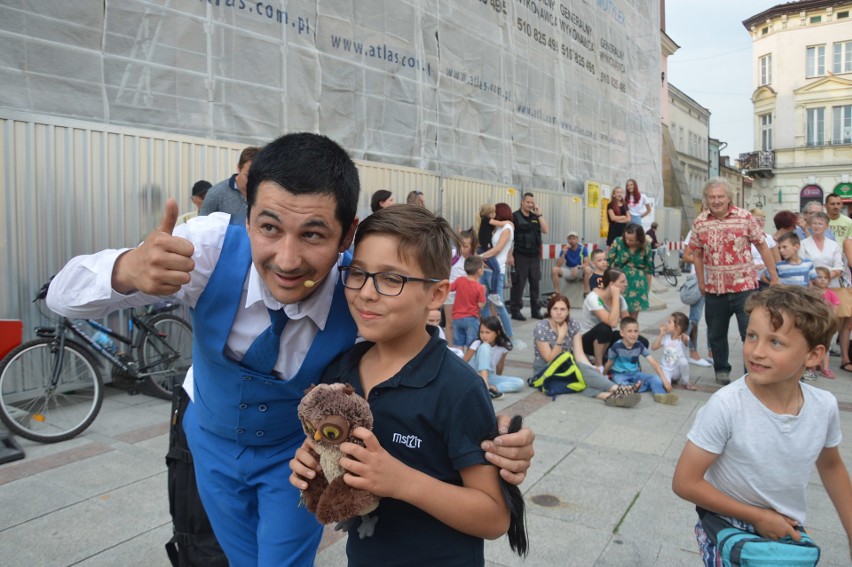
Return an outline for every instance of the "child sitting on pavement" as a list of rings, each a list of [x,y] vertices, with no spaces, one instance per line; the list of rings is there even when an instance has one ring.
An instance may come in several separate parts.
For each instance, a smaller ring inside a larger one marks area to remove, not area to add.
[[[369,402],[374,418],[373,431],[357,427],[349,434],[360,441],[340,443],[346,485],[383,497],[372,514],[377,520],[373,535],[360,539],[358,529],[363,520],[357,517],[350,527],[346,549],[349,565],[390,565],[414,557],[422,565],[484,565],[484,538],[495,539],[505,534],[510,525],[510,513],[501,489],[497,468],[489,465],[479,443],[498,430],[493,407],[482,379],[464,361],[448,352],[436,331],[425,325],[428,312],[441,306],[448,291],[451,230],[446,221],[420,206],[396,205],[371,214],[357,229],[353,262],[340,268],[347,301],[363,341],[329,365],[322,381],[348,383]],[[312,438],[306,440],[291,463],[291,484],[305,491],[317,467]]]
[[[679,398],[677,394],[671,392],[671,384],[656,361],[651,357],[649,349],[639,341],[639,326],[637,320],[629,316],[622,318],[620,325],[621,339],[612,344],[608,351],[605,374],[612,370],[612,381],[617,384],[634,384],[639,385],[638,392],[652,391],[655,402],[672,405],[677,403]],[[657,374],[655,375],[641,372],[640,365],[640,357],[645,357]]]
[[[479,339],[473,342],[464,357],[483,379],[487,386],[492,399],[501,399],[504,393],[520,392],[526,384],[522,378],[511,376],[506,376],[502,374],[506,356],[513,347],[511,339],[506,335],[499,317],[486,317],[481,321]]]
[[[806,367],[816,365],[824,355],[838,326],[837,319],[816,290],[779,284],[751,295],[745,308],[750,317],[742,352],[747,374],[716,392],[698,412],[673,476],[672,489],[681,498],[696,504],[700,518],[714,513],[736,527],[775,541],[787,535],[797,542],[806,519],[806,495],[814,464],[839,516],[848,540],[852,543],[852,484],[839,450],[842,437],[837,399],[830,393],[799,381]],[[695,532],[704,565],[714,567],[720,564],[719,552],[699,518]]]
[[[450,290],[455,293],[455,300],[453,306],[453,338],[454,346],[466,352],[467,348],[479,336],[480,311],[486,302],[485,287],[478,281],[484,272],[484,263],[482,258],[478,256],[468,256],[464,261],[465,277],[460,277],[450,285]]]
[[[663,349],[660,365],[664,375],[674,387],[676,383],[687,390],[694,391],[698,388],[690,382],[689,361],[687,353],[689,342],[689,338],[685,331],[689,328],[689,319],[683,312],[673,312],[660,328],[660,333],[652,346],[652,350]]]

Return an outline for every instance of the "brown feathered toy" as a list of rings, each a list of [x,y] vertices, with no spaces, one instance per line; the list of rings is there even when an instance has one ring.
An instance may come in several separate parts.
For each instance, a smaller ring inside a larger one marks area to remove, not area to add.
[[[376,519],[369,520],[366,516],[378,507],[379,497],[360,489],[352,488],[344,482],[343,475],[345,471],[338,462],[343,455],[339,447],[345,440],[363,446],[363,442],[350,434],[358,426],[372,430],[373,420],[369,405],[364,398],[355,393],[351,385],[338,383],[313,386],[307,390],[298,407],[298,415],[306,435],[313,439],[322,471],[313,479],[308,482],[308,488],[302,492],[302,498],[307,508],[322,523],[342,522],[338,529],[347,528],[346,521],[362,515],[362,524],[358,527],[361,539],[372,534]]]

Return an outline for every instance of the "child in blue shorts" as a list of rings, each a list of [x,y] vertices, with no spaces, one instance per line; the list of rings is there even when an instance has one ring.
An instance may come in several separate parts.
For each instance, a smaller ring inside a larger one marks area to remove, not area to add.
[[[640,384],[639,392],[652,391],[655,402],[671,405],[676,404],[679,399],[678,395],[672,392],[672,387],[658,363],[652,358],[649,348],[639,341],[639,328],[637,320],[631,317],[623,317],[620,324],[621,339],[612,344],[608,350],[605,374],[612,371],[612,381],[618,384]],[[654,368],[656,375],[641,372],[640,363],[640,357],[645,357],[649,364]]]

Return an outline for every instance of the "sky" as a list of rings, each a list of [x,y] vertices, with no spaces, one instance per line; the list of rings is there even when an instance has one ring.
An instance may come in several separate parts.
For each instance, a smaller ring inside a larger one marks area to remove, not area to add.
[[[752,44],[750,35],[741,22],[767,9],[786,2],[784,0],[666,0],[666,33],[680,47],[668,60],[669,82],[710,111],[710,136],[729,144],[721,153],[735,160],[742,153],[754,151],[753,112],[751,97],[753,90]]]

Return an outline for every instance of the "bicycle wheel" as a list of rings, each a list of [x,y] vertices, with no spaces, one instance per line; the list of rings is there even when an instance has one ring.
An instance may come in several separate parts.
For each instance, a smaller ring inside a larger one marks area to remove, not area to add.
[[[665,280],[672,286],[677,288],[678,280],[676,273],[673,270],[666,268],[664,271]]]
[[[192,329],[188,322],[178,317],[167,314],[159,314],[148,320],[148,323],[156,332],[144,328],[139,348],[140,374],[147,375],[144,386],[145,393],[163,399],[172,399],[172,389],[181,384],[186,373],[192,362]]]
[[[52,443],[70,439],[82,432],[95,420],[103,400],[103,386],[102,379],[90,353],[79,344],[69,341],[64,344],[64,355],[56,384],[52,385],[51,380],[59,355],[58,343],[53,339],[43,338],[24,343],[9,353],[0,364],[0,420],[15,434],[37,442]]]

